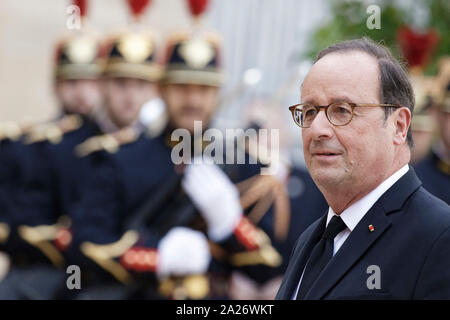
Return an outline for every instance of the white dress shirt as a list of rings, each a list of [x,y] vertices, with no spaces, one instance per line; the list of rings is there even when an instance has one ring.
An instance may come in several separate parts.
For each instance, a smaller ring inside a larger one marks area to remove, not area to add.
[[[364,216],[382,195],[405,174],[408,172],[409,168],[408,164],[405,165],[388,178],[372,191],[356,202],[343,211],[340,216],[347,228],[334,237],[333,257],[351,233]],[[329,207],[326,225],[327,226],[331,219],[336,214],[333,209]],[[303,272],[299,282],[291,300],[295,300],[303,277]]]

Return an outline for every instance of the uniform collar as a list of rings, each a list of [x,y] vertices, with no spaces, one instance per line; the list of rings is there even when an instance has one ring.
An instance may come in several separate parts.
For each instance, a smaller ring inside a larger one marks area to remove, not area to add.
[[[176,129],[170,126],[167,126],[163,132],[162,135],[164,143],[170,150],[184,140],[181,139],[179,140],[172,140],[172,134]],[[191,155],[194,156],[194,155],[195,147],[194,149],[195,144],[200,144],[201,146],[201,150],[203,150],[212,142],[208,141],[204,141],[203,138],[203,130],[201,137],[197,138],[197,140],[194,140],[194,134],[190,133],[189,133],[191,140]]]
[[[435,164],[439,171],[440,171],[447,175],[450,175],[450,161],[446,160],[445,156],[447,152],[445,147],[442,141],[439,141],[439,142],[432,146],[431,157],[433,163]]]
[[[117,132],[122,129],[115,125],[107,113],[105,108],[101,108],[96,112],[95,117],[95,121],[102,132],[102,133],[107,134]],[[139,120],[138,120],[129,126],[136,130],[140,133],[144,131],[145,127]]]

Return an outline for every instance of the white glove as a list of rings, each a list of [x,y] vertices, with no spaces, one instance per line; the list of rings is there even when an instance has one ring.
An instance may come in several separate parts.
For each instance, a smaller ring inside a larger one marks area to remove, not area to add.
[[[175,227],[168,232],[160,241],[158,245],[158,263],[157,272],[158,276],[177,275],[199,274],[207,272],[211,258],[208,242],[204,234],[198,231],[183,227]]]
[[[210,239],[217,242],[227,238],[233,232],[242,216],[242,209],[240,203],[238,190],[221,169],[214,164],[210,164],[202,163],[197,165],[195,161],[190,165],[186,169],[182,184],[183,188],[199,210],[206,222],[208,227],[208,235]]]

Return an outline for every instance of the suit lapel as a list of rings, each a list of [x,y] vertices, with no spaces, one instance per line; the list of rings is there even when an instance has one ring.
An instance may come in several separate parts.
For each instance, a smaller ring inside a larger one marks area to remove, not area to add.
[[[292,295],[298,284],[302,273],[306,263],[315,245],[319,240],[324,231],[327,217],[327,212],[324,216],[311,225],[311,234],[302,241],[304,243],[298,243],[297,246],[298,247],[292,256],[284,279],[281,287],[280,288],[280,292],[277,298],[283,300],[291,299]]]
[[[305,299],[320,299],[325,296],[357,261],[370,247],[390,227],[391,222],[387,215],[392,212],[401,209],[404,203],[409,196],[420,187],[421,182],[417,177],[413,169],[410,167],[409,171],[401,178],[386,192],[383,195],[365,215],[348,237],[342,246],[330,262],[324,269],[305,297]],[[372,233],[369,229],[369,225],[373,225],[375,229]]]
[[[388,229],[391,223],[381,206],[375,205],[364,217],[351,233],[342,246],[330,262],[324,269],[305,297],[305,299],[319,299],[323,297],[345,274],[383,233]],[[368,227],[371,223],[375,228],[372,233]]]

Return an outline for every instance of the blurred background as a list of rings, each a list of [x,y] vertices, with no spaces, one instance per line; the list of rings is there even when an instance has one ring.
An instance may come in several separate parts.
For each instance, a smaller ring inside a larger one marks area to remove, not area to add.
[[[445,0],[391,1],[343,0],[339,1],[325,0],[310,1],[302,0],[211,0],[202,19],[202,24],[220,32],[224,39],[224,61],[228,78],[221,94],[225,97],[239,88],[245,87],[216,114],[217,127],[237,127],[241,125],[241,119],[263,105],[277,114],[280,122],[291,121],[286,106],[299,102],[299,88],[302,78],[308,70],[316,53],[321,49],[334,42],[366,35],[383,42],[398,55],[410,54],[409,59],[420,65],[420,73],[435,76],[439,59],[450,52],[450,2]],[[59,37],[70,32],[67,26],[69,15],[68,8],[72,2],[67,0],[47,0],[43,1],[21,0],[1,0],[0,5],[0,122],[5,120],[38,122],[52,119],[58,111],[52,90],[52,66],[55,44]],[[143,14],[140,23],[159,31],[163,36],[169,32],[192,26],[187,0],[153,0]],[[105,35],[118,28],[129,24],[132,16],[125,0],[93,0],[88,2],[88,18],[83,23]],[[373,12],[367,12],[371,4],[380,7],[380,28],[369,30],[367,21]],[[292,122],[286,127],[298,142],[299,131]],[[401,39],[405,40],[401,51]],[[402,28],[408,29],[401,34]],[[278,123],[276,127],[284,127]]]
[[[329,13],[326,1],[317,1],[313,2],[293,0],[282,1],[252,0],[212,0],[202,22],[207,26],[217,30],[224,36],[224,57],[228,78],[226,90],[236,85],[241,79],[243,71],[250,68],[260,68],[264,78],[251,94],[256,95],[269,95],[295,68],[301,61],[295,56],[307,47],[307,37]],[[65,25],[69,17],[66,11],[71,2],[64,0],[49,0],[37,2],[30,0],[15,1],[8,0],[0,2],[0,35],[1,101],[0,120],[46,120],[54,115],[57,110],[52,93],[52,58],[56,40],[69,31]],[[143,16],[141,23],[158,30],[163,35],[171,31],[190,26],[193,23],[185,0],[153,0]],[[125,0],[94,0],[89,2],[89,24],[106,34],[130,22],[131,16]],[[229,116],[236,116],[243,102],[235,104],[229,111]]]

